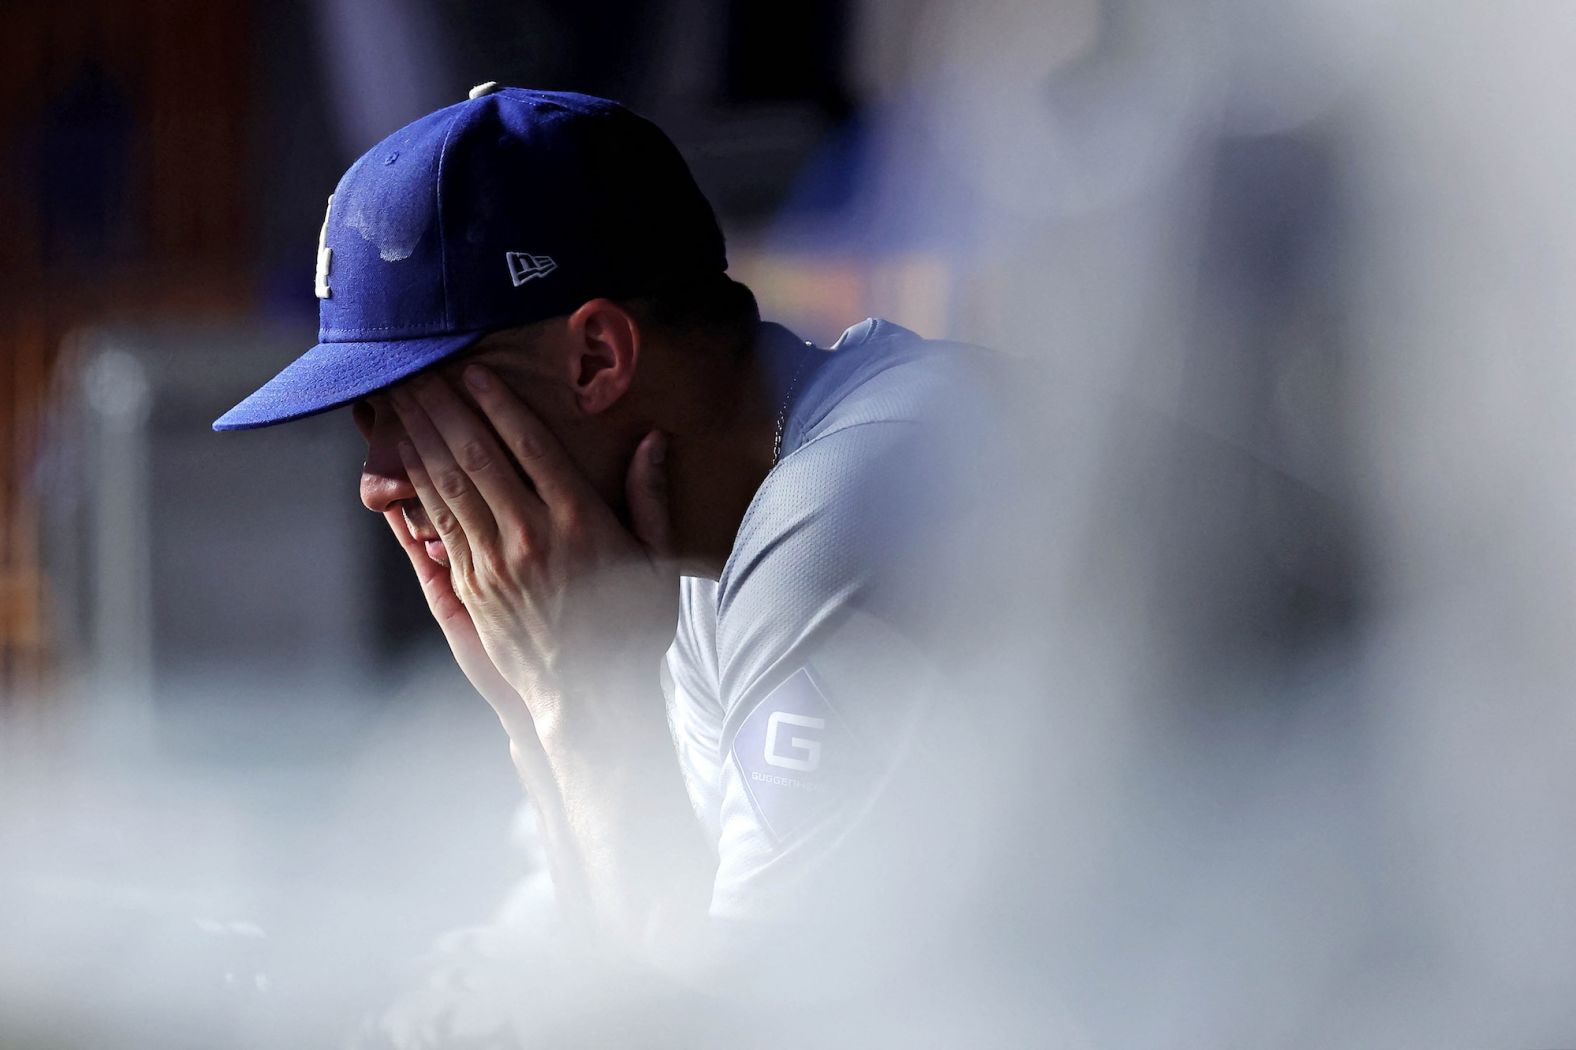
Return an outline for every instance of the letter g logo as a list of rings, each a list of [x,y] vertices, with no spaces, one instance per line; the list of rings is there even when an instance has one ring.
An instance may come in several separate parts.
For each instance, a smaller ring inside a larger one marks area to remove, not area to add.
[[[798,751],[798,755],[780,753],[778,745],[778,734],[780,726],[784,724],[815,730],[823,730],[826,725],[826,719],[796,714],[783,711],[773,711],[768,719],[763,759],[770,765],[802,772],[812,772],[818,767],[821,753],[821,742],[811,737],[791,736],[787,746]]]

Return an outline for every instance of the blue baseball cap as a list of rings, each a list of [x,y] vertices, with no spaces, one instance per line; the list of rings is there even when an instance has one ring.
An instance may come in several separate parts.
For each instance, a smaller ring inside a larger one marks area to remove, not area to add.
[[[344,405],[433,365],[495,331],[570,313],[588,299],[633,297],[727,268],[724,240],[716,218],[674,145],[655,125],[615,102],[581,94],[509,88],[489,83],[474,88],[467,100],[434,112],[393,133],[353,163],[334,190],[319,238],[315,287],[321,305],[318,343],[212,424],[215,430],[242,430],[286,422]]]

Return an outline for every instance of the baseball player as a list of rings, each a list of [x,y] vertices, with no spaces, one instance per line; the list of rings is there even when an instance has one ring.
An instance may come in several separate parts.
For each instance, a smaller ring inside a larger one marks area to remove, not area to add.
[[[348,170],[331,196],[317,251],[320,342],[215,422],[217,431],[267,426],[347,405],[368,445],[360,495],[399,541],[460,667],[498,714],[528,794],[538,808],[559,907],[575,927],[648,958],[674,955],[678,944],[778,955],[807,929],[860,931],[865,946],[934,918],[946,900],[967,900],[980,812],[957,785],[980,785],[983,713],[1002,664],[995,624],[1015,610],[1000,507],[1009,452],[998,419],[997,357],[977,348],[929,342],[886,320],[864,320],[824,349],[760,318],[750,290],[728,278],[722,232],[675,148],[655,126],[616,103],[589,96],[486,85],[380,141]]]

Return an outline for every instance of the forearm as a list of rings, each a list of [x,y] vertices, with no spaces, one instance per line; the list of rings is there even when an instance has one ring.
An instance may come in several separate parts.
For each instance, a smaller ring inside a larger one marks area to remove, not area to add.
[[[611,938],[642,955],[656,944],[672,942],[705,921],[716,864],[687,798],[658,695],[643,703],[604,704],[559,690],[547,697],[538,689],[532,699],[533,710],[567,713],[539,721],[535,741],[510,746],[524,785],[539,809],[557,895],[567,920],[600,938]],[[613,710],[625,712],[614,724],[597,724],[582,713]]]
[[[652,932],[704,918],[712,885],[711,860],[685,796],[656,683],[657,668],[675,633],[681,591],[671,532],[663,433],[652,430],[637,445],[626,475],[627,524],[587,479],[541,419],[487,369],[474,365],[467,373],[467,388],[485,423],[451,385],[430,376],[390,395],[408,439],[398,445],[401,463],[447,554],[448,572],[428,596],[467,672],[486,696],[501,681],[495,706],[509,732],[521,772],[541,811],[558,894],[571,918],[639,945],[652,943]]]

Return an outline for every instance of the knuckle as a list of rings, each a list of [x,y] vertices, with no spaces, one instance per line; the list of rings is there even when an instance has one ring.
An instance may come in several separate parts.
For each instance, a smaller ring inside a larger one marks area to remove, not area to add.
[[[429,519],[434,528],[441,534],[457,531],[458,525],[455,515],[445,507],[429,513]]]
[[[530,530],[522,525],[513,529],[509,537],[511,545],[518,552],[520,557],[527,560],[532,557],[536,549],[536,544]]]
[[[482,581],[481,569],[474,551],[467,551],[463,554],[451,557],[451,573],[462,582],[465,590],[473,595],[479,592]]]
[[[493,458],[487,444],[479,439],[475,439],[466,442],[459,448],[456,454],[457,461],[461,468],[468,472],[473,472],[483,470],[489,467],[492,463]]]
[[[584,512],[576,505],[571,503],[558,508],[557,519],[560,529],[567,533],[576,534],[582,530],[585,524]]]
[[[513,447],[517,455],[523,460],[538,460],[544,455],[544,447],[540,437],[531,427],[524,427],[514,438]]]
[[[434,486],[441,495],[448,499],[457,499],[464,495],[468,487],[468,482],[464,474],[456,470],[444,470],[436,474],[432,478]]]

